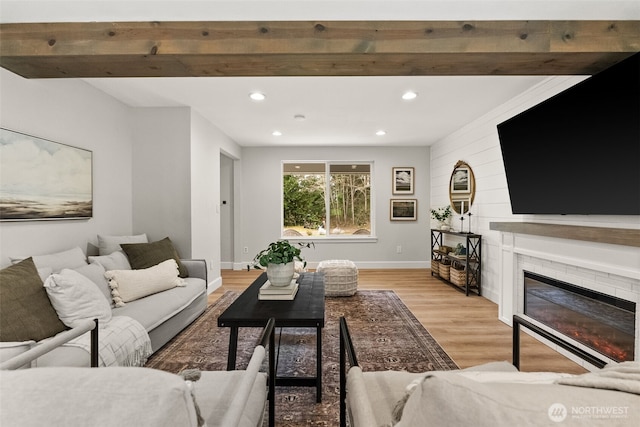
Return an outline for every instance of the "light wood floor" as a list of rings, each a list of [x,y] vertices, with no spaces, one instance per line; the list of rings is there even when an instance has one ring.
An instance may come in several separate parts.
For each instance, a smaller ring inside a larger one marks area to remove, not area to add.
[[[473,295],[468,297],[438,279],[431,276],[429,269],[360,269],[358,289],[393,289],[404,303],[461,368],[467,367],[493,361],[512,360],[512,328],[498,320],[498,306],[487,299]],[[584,368],[522,332],[520,370],[529,372],[538,371],[581,373],[587,372]],[[261,272],[257,270],[245,271],[222,270],[223,285],[209,296],[209,303],[216,301],[226,290],[243,291]]]

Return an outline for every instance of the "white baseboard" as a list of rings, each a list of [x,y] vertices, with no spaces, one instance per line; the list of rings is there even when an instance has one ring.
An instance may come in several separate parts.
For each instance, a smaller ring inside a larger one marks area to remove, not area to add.
[[[417,269],[430,268],[430,261],[353,261],[359,269]],[[319,263],[309,263],[308,267],[312,268],[316,268]]]
[[[208,283],[207,290],[207,294],[210,294],[222,286],[222,279],[223,278],[219,277],[214,280]]]
[[[430,268],[430,261],[353,261],[359,269],[416,269]],[[239,271],[247,269],[247,263],[233,263],[233,270]],[[312,269],[316,269],[319,263],[320,262],[308,262],[307,268]],[[224,265],[220,267],[225,269],[230,269],[230,267],[225,267]]]
[[[247,270],[247,268],[249,264],[248,262],[241,262],[239,263],[233,263],[232,269],[236,271],[245,270]]]

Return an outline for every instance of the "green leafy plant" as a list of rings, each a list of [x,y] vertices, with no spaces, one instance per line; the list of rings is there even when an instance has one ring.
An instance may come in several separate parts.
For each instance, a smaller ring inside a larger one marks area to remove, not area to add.
[[[306,268],[306,262],[301,254],[301,249],[305,247],[315,247],[314,242],[301,242],[297,243],[297,247],[291,244],[286,240],[281,240],[279,241],[270,243],[267,248],[262,250],[254,257],[253,262],[254,268],[259,269],[262,267],[266,267],[270,264],[286,264],[295,260],[303,262]]]
[[[435,209],[431,209],[431,214],[432,218],[440,222],[444,222],[445,221],[450,217],[452,216],[452,213],[450,205],[445,206],[447,207],[443,207]]]

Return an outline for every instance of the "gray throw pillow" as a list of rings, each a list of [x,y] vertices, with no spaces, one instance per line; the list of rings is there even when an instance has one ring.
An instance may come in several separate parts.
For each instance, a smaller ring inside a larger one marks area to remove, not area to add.
[[[138,235],[123,236],[119,235],[114,236],[108,235],[97,235],[99,252],[99,255],[108,255],[116,251],[121,249],[121,244],[138,243],[148,243],[147,235],[143,233]]]
[[[152,267],[168,259],[175,259],[178,266],[179,277],[183,278],[188,277],[188,269],[181,263],[180,258],[169,237],[163,239],[152,243],[121,244],[122,249],[126,254],[132,269],[142,269]]]
[[[10,266],[0,271],[0,329],[0,341],[14,341],[18,342],[31,340],[38,341],[55,335],[67,329],[58,316],[50,301],[32,258],[28,258],[18,263]]]

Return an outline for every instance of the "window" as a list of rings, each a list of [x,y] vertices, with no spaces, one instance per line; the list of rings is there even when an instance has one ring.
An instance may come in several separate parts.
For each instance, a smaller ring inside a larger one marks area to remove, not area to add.
[[[283,162],[283,184],[282,233],[283,237],[314,237],[322,238],[356,236],[372,236],[372,223],[371,178],[372,164],[367,162],[348,163],[344,162]]]

